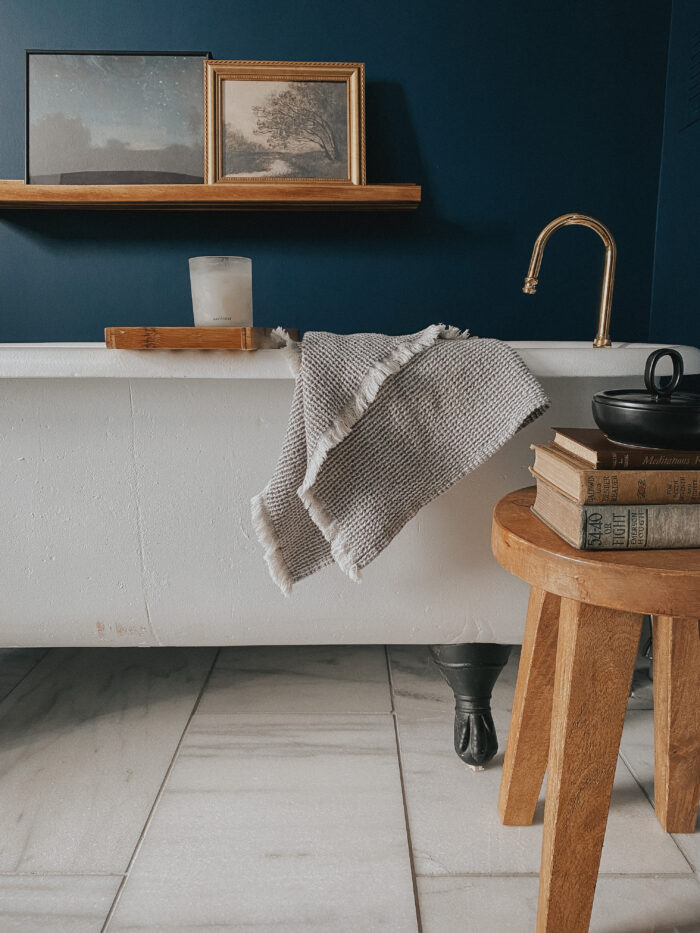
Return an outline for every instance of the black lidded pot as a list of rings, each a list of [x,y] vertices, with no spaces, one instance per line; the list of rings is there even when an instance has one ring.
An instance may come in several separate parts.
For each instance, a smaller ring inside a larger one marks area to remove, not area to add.
[[[624,445],[662,449],[700,450],[700,395],[676,391],[683,373],[683,359],[680,353],[671,347],[652,351],[647,360],[644,376],[646,391],[625,389],[598,392],[593,397],[592,405],[594,421],[610,440]],[[663,386],[655,385],[655,372],[658,361],[667,355],[673,362],[673,374],[670,382]]]

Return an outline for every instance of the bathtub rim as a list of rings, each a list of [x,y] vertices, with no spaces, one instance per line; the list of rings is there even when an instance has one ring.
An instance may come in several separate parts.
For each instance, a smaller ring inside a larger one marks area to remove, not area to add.
[[[125,350],[108,350],[103,342],[0,343],[0,378],[81,378],[136,379],[140,378],[293,380],[293,376],[283,353],[278,350],[261,350],[253,352],[166,350],[141,351]],[[700,348],[679,344],[614,342],[611,349],[594,349],[589,342],[557,341],[506,341],[516,350],[534,375],[540,378],[626,378],[641,381],[647,355],[653,350],[666,346],[675,348],[683,355],[686,374],[700,374]]]

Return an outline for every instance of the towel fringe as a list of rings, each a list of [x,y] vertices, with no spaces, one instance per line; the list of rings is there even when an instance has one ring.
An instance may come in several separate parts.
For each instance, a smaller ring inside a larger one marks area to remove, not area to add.
[[[333,558],[344,573],[356,582],[360,582],[360,569],[341,537],[337,524],[315,496],[312,489],[321,468],[331,450],[346,438],[374,400],[387,378],[397,373],[419,353],[434,345],[440,339],[467,338],[470,332],[436,323],[423,330],[413,340],[398,345],[383,359],[378,361],[369,369],[352,398],[320,438],[309,460],[304,480],[296,492],[310,516],[330,545]]]
[[[264,503],[264,498],[267,488],[251,499],[251,512],[253,528],[264,551],[264,558],[267,564],[271,577],[286,597],[290,597],[292,590],[292,578],[281,551],[280,544]]]
[[[287,330],[280,326],[276,326],[270,336],[278,338],[281,342],[280,350],[282,349],[288,364],[292,373],[295,377],[299,375],[301,364],[301,342],[293,339],[289,334]]]

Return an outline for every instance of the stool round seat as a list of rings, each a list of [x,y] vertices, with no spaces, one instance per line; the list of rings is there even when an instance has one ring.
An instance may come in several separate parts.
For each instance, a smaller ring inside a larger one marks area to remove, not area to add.
[[[586,551],[573,548],[546,525],[531,510],[535,497],[535,487],[527,487],[506,495],[495,507],[492,531],[492,549],[495,557],[505,569],[539,589],[580,602],[628,612],[667,616],[697,616],[700,605],[700,549]]]

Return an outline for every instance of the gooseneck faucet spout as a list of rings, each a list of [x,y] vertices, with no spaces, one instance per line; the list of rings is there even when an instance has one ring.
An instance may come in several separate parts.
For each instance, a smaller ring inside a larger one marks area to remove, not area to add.
[[[598,330],[592,346],[597,348],[610,347],[610,321],[617,251],[615,241],[610,231],[601,221],[583,214],[571,213],[555,218],[541,232],[535,242],[528,272],[524,282],[523,291],[528,294],[535,294],[545,245],[552,234],[561,227],[572,225],[580,225],[588,227],[598,233],[605,245],[605,263],[600,306]]]

